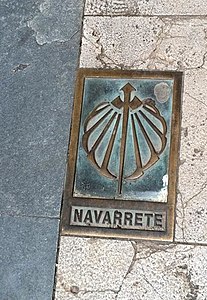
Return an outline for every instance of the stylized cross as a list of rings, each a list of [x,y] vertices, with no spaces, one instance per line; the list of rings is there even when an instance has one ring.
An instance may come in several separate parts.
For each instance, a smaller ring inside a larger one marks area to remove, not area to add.
[[[129,83],[128,83],[121,89],[124,93],[124,101],[121,100],[120,96],[118,96],[114,101],[113,99],[112,104],[116,107],[120,109],[123,108],[122,132],[121,144],[120,153],[119,172],[118,183],[118,192],[120,195],[122,190],[123,176],[124,170],[125,154],[126,146],[127,134],[129,115],[129,111],[130,107],[133,110],[137,108],[142,105],[142,102],[135,96],[132,101],[131,98],[131,92],[137,90]]]

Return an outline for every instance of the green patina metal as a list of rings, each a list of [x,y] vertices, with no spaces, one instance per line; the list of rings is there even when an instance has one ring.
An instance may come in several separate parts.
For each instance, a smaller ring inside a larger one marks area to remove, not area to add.
[[[173,80],[145,79],[136,79],[86,78],[84,84],[84,90],[80,132],[79,133],[79,141],[74,193],[82,197],[122,198],[128,200],[142,200],[167,202],[168,168],[171,127],[172,105]],[[126,141],[123,147],[123,135],[124,96],[123,88],[129,86],[128,121],[126,132]],[[113,176],[108,176],[102,172],[101,166],[113,135],[115,135],[109,156],[107,169]],[[165,85],[168,89],[165,93],[166,101],[157,100],[156,89],[160,84],[160,90]],[[124,147],[123,168],[123,178],[120,179],[121,150]],[[83,138],[85,132],[89,132],[87,149],[84,149]],[[153,156],[154,152],[151,153],[147,137],[157,153]],[[140,163],[136,162],[137,147],[140,154]],[[86,158],[91,155],[91,148],[96,164],[92,160]],[[98,112],[89,121],[88,118],[93,111]],[[137,170],[138,176],[130,177]],[[154,114],[156,108],[160,115]],[[94,152],[92,148],[96,142],[96,147]],[[114,100],[120,100],[117,106]],[[118,187],[120,180],[121,192]],[[88,126],[88,130],[84,129],[84,126]],[[162,121],[166,125],[165,129],[162,123]],[[115,128],[118,121],[118,129]],[[107,131],[103,132],[107,125]],[[148,164],[146,169],[143,167]],[[143,135],[145,131],[147,136]]]

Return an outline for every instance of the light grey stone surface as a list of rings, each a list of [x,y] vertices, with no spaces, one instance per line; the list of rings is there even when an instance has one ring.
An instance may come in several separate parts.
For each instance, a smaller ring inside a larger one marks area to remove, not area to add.
[[[59,221],[55,219],[20,217],[0,216],[0,296],[0,300],[51,300],[53,291],[54,276],[58,230]]]
[[[187,1],[183,0],[178,1],[158,0],[98,0],[86,0],[85,15],[106,15],[110,16],[125,15],[170,15],[207,15],[207,9],[205,1],[199,0],[191,0]]]
[[[206,37],[207,23],[207,19],[192,18],[190,21],[182,18],[168,18],[118,17],[114,18],[102,17],[86,17],[84,24],[84,32],[81,55],[81,67],[108,67],[112,68],[174,70],[184,71],[184,75],[182,99],[182,126],[178,191],[177,211],[175,240],[187,242],[192,242],[207,243],[207,227],[206,222],[207,208],[206,204],[207,192],[207,178],[206,125],[207,106],[206,97],[206,81],[207,75],[206,64],[207,42]]]
[[[185,72],[182,114],[182,124],[181,141],[180,156],[179,179],[177,203],[176,232],[175,236],[176,240],[192,242],[207,242],[207,224],[206,220],[207,214],[207,206],[206,202],[207,194],[207,162],[206,133],[207,112],[206,89],[207,71],[205,63],[201,69],[189,70]]]
[[[124,281],[118,296],[116,300],[124,300],[128,299],[133,300],[137,299],[144,300],[152,299],[157,300],[164,299],[175,300],[187,300],[194,299],[205,300],[207,293],[207,263],[206,259],[207,251],[206,247],[179,245],[160,245],[153,243],[148,243],[141,245],[137,244],[136,249],[137,253],[133,268]]]
[[[58,288],[56,292],[55,300],[77,300],[75,299],[82,300],[115,300],[116,298],[116,294],[112,291],[108,291],[106,290],[102,291],[80,292],[77,294],[75,294],[71,293],[70,289],[68,290],[64,288],[66,287],[62,287],[61,289]]]
[[[153,299],[158,300],[162,299],[177,300],[187,300],[194,299],[205,300],[207,292],[207,263],[206,258],[207,252],[207,248],[203,246],[178,245],[174,244],[163,245],[151,242],[130,242],[107,240],[67,237],[61,237],[60,252],[58,268],[56,294],[55,300],[82,299],[80,300],[92,299],[105,300],[109,299],[126,300],[149,300]],[[70,289],[74,286],[78,287],[78,294],[73,294]]]
[[[105,299],[110,299],[119,289],[122,280],[128,271],[134,253],[133,248],[130,243],[116,240],[99,239],[91,238],[61,237],[61,239],[57,275],[56,298],[59,299],[84,299],[102,299],[102,294]],[[71,292],[71,286],[77,286],[79,290],[78,294],[74,295]],[[95,298],[98,294],[100,298]],[[93,298],[88,298],[90,296]]]
[[[81,56],[81,66],[86,67],[99,67],[144,69],[175,70],[181,70],[201,68],[204,62],[207,50],[206,37],[207,23],[207,19],[203,18],[196,18],[186,19],[180,18],[148,17],[118,17],[114,18],[102,17],[85,17],[84,26]]]

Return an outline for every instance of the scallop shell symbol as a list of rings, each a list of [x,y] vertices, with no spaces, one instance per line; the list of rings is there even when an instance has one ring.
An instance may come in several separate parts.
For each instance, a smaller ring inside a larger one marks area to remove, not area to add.
[[[82,139],[82,145],[87,154],[87,157],[98,171],[103,175],[113,180],[118,180],[118,193],[122,195],[122,190],[123,180],[136,180],[143,176],[144,172],[156,163],[159,159],[166,146],[167,140],[166,136],[167,128],[165,120],[157,108],[153,99],[148,98],[141,101],[137,96],[131,97],[131,93],[137,90],[129,83],[128,83],[120,89],[123,94],[123,99],[119,96],[110,102],[104,102],[95,107],[93,111],[87,117],[84,124],[84,133]],[[132,166],[127,166],[126,161],[127,155],[131,155],[130,151],[133,151],[134,158]],[[130,136],[132,146],[129,150],[127,144]],[[112,160],[112,156],[117,158],[117,168]],[[131,173],[126,175],[125,168],[131,169]]]

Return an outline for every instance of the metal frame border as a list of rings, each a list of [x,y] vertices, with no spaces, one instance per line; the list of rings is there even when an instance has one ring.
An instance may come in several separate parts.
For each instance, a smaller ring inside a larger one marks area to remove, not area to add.
[[[129,239],[157,240],[164,241],[174,241],[175,214],[176,194],[177,174],[179,153],[181,118],[181,101],[182,79],[183,73],[170,71],[139,71],[135,70],[85,69],[83,68],[78,70],[72,119],[71,125],[70,140],[68,154],[67,171],[66,175],[61,218],[61,235],[72,235],[90,237],[97,237]],[[145,79],[149,78],[166,79],[174,79],[172,115],[171,124],[171,138],[169,162],[169,172],[168,199],[167,203],[163,203],[142,201],[130,201],[103,199],[105,200],[73,197],[73,190],[75,174],[76,162],[78,147],[78,140],[82,107],[84,86],[84,80],[88,77],[97,77],[120,78]],[[167,230],[164,232],[148,231],[129,229],[118,229],[91,227],[85,227],[70,225],[70,207],[73,205],[81,206],[84,202],[84,207],[91,206],[110,208],[119,208],[127,209],[127,208],[143,210],[158,210],[167,211]]]

